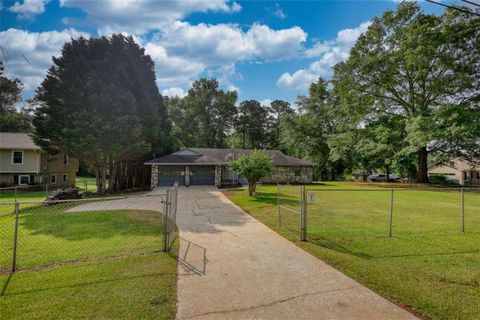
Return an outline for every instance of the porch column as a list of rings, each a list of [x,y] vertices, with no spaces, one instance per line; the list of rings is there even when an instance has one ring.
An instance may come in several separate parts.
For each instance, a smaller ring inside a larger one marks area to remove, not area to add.
[[[221,185],[221,174],[222,172],[221,167],[220,165],[216,165],[215,168],[215,186],[220,187]]]
[[[190,170],[188,165],[186,165],[185,168],[185,186],[189,186]]]
[[[158,183],[158,166],[157,164],[153,164],[151,170],[151,189],[153,189],[157,187]]]

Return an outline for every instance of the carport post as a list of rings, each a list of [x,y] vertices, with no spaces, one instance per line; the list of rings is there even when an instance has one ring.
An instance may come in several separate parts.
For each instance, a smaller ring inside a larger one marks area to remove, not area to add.
[[[16,270],[16,259],[17,253],[18,233],[18,225],[19,207],[19,203],[15,201],[15,220],[14,231],[13,248],[12,267],[12,272],[15,272]]]
[[[306,191],[305,186],[301,186],[301,234],[300,241],[307,241],[307,210]]]
[[[391,239],[392,235],[393,217],[393,213],[394,197],[394,191],[393,189],[391,190],[390,203],[389,221],[389,236]]]

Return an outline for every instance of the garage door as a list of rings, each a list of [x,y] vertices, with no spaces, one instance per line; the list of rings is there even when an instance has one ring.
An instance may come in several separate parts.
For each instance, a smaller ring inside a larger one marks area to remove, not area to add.
[[[213,166],[190,166],[190,185],[214,185],[215,183],[215,167]]]
[[[185,180],[184,176],[185,168],[184,166],[160,166],[159,168],[158,181],[158,186],[173,186],[175,182],[178,182],[178,185],[184,185]]]

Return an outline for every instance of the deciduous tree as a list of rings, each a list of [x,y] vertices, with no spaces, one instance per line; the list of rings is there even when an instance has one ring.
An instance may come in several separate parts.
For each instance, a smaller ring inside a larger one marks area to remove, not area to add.
[[[387,11],[380,17],[374,19],[365,34],[361,35],[352,49],[348,60],[335,66],[334,84],[341,100],[340,104],[346,114],[350,114],[352,127],[370,127],[379,128],[378,124],[387,119],[396,118],[405,130],[402,147],[397,153],[407,158],[413,153],[417,154],[418,182],[428,182],[427,167],[429,153],[434,152],[448,153],[450,157],[459,154],[465,155],[478,149],[479,111],[478,107],[480,46],[480,19],[450,10],[440,16],[423,13],[419,6],[412,2],[404,2],[394,11]],[[377,133],[382,136],[389,135],[388,130]]]
[[[231,168],[247,179],[249,186],[248,190],[249,196],[254,196],[256,189],[256,185],[259,180],[267,176],[271,173],[273,169],[272,162],[270,158],[265,152],[259,151],[255,151],[247,155],[245,154],[238,159],[230,162]]]

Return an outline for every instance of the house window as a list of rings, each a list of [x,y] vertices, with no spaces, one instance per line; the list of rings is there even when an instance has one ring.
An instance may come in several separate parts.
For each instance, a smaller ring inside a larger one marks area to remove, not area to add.
[[[295,168],[294,170],[294,174],[296,177],[301,176],[301,168]]]
[[[19,178],[19,185],[26,185],[30,184],[30,176],[28,175],[20,175]]]
[[[66,165],[68,165],[69,158],[68,155],[64,154],[63,157],[63,163]]]
[[[12,151],[12,164],[23,164],[23,151]]]
[[[52,184],[56,183],[56,175],[51,175],[50,181]]]
[[[68,175],[66,174],[64,174],[63,177],[63,182],[67,182]]]

